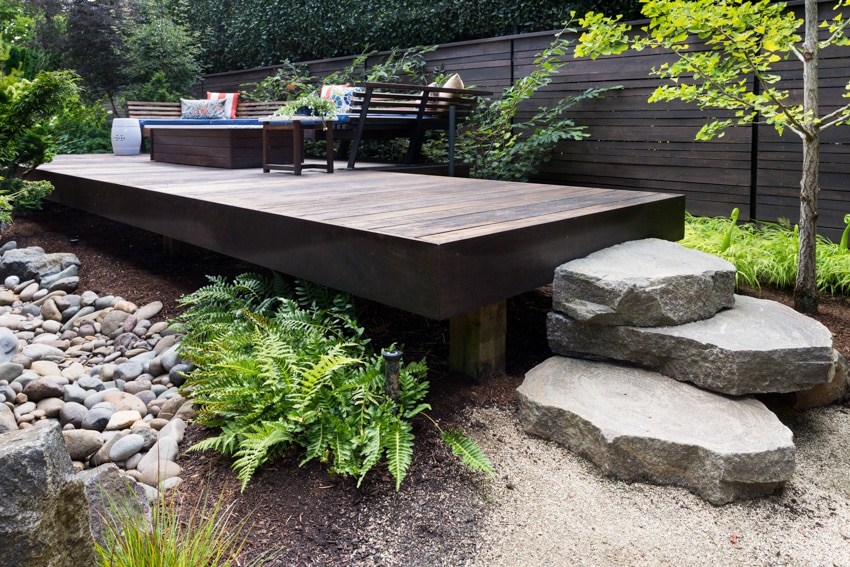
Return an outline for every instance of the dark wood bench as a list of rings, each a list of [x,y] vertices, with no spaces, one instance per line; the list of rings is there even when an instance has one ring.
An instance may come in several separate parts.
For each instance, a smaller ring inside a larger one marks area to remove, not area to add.
[[[449,155],[449,176],[454,172],[454,143],[456,130],[471,114],[482,98],[492,95],[490,91],[390,83],[368,82],[352,93],[352,110],[348,121],[335,125],[335,138],[351,144],[348,154],[348,168],[354,168],[361,142],[365,140],[386,140],[396,138],[407,138],[410,142],[403,164],[408,166],[418,159],[427,131],[445,131],[448,137]]]

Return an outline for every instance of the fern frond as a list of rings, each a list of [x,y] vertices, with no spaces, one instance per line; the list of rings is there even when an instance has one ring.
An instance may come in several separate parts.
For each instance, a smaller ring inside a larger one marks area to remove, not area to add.
[[[379,461],[382,453],[381,436],[385,424],[382,420],[377,419],[368,427],[364,429],[360,440],[361,450],[361,460],[360,473],[357,479],[357,487],[359,488],[366,475]]]
[[[276,457],[294,440],[286,423],[281,421],[273,422],[268,421],[253,426],[250,431],[245,432],[238,449],[234,454],[235,460],[232,467],[237,471],[237,478],[242,481],[241,490],[243,491],[259,467]]]
[[[396,481],[396,490],[400,490],[400,484],[406,475],[412,460],[414,437],[412,433],[412,427],[409,422],[401,420],[395,420],[385,429],[382,444],[386,452],[387,463],[391,474]]]
[[[495,476],[489,460],[475,441],[463,434],[462,430],[453,428],[442,433],[442,439],[451,449],[454,454],[461,457],[462,463],[472,470],[485,472],[491,476]]]

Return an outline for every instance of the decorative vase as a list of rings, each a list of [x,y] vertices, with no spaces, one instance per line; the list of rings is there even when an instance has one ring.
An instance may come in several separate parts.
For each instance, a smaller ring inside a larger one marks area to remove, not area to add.
[[[138,119],[122,118],[115,118],[112,124],[111,139],[114,155],[136,155],[140,153],[141,144],[142,140],[140,124]]]

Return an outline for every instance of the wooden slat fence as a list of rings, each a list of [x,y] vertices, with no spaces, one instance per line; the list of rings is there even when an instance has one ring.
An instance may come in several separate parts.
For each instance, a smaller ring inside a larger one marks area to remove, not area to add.
[[[539,94],[519,119],[527,118],[536,106],[552,102],[567,94],[576,94],[590,87],[622,87],[600,99],[585,101],[572,110],[576,124],[587,125],[588,139],[560,143],[534,181],[558,184],[685,193],[689,212],[700,215],[725,216],[738,206],[743,220],[751,218],[773,221],[784,218],[796,223],[799,216],[799,185],[801,166],[801,141],[789,131],[781,137],[768,125],[729,129],[724,137],[710,142],[696,142],[694,136],[709,114],[682,103],[647,103],[648,96],[661,81],[648,75],[651,68],[671,59],[656,52],[641,52],[590,60],[571,60],[549,87]],[[443,65],[447,72],[459,72],[465,83],[496,92],[532,71],[534,58],[551,43],[554,33],[539,33],[443,45],[426,56],[431,66]],[[850,210],[850,126],[829,129],[823,137],[819,226],[822,233],[836,241],[844,227],[843,218]],[[826,112],[848,102],[841,95],[850,76],[850,46],[823,51],[821,63],[821,109]],[[240,84],[255,82],[275,73],[276,67],[205,76],[200,90],[225,91],[238,89]],[[307,62],[313,74],[320,76],[349,65],[352,57]],[[799,87],[802,72],[796,61],[788,61],[782,70],[783,79]],[[822,15],[831,15],[834,1],[820,3]]]

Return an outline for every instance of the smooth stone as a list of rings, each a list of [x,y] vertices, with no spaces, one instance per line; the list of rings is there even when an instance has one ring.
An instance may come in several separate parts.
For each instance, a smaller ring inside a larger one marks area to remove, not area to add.
[[[177,394],[166,401],[161,407],[158,417],[160,418],[169,420],[174,417],[176,413],[180,408],[187,401],[185,397]]]
[[[48,378],[40,378],[26,384],[23,389],[23,393],[32,401],[37,401],[49,398],[61,398],[64,394],[64,390],[63,386]]]
[[[75,321],[88,315],[94,312],[95,308],[92,306],[88,306],[80,309],[75,313],[67,318],[63,326],[63,330],[68,330],[73,329]]]
[[[65,358],[65,354],[62,350],[52,346],[43,344],[30,344],[22,349],[22,354],[34,361],[45,360],[57,362],[61,362]]]
[[[177,441],[171,437],[165,437],[157,440],[137,466],[137,470],[143,473],[149,465],[158,461],[175,461],[179,451]]]
[[[99,432],[90,430],[79,429],[67,430],[62,432],[71,460],[78,461],[84,461],[97,452],[104,444],[102,436]]]
[[[143,402],[147,406],[152,401],[156,399],[156,394],[150,389],[146,389],[148,390],[143,390],[138,392],[134,395]]]
[[[180,345],[176,343],[160,354],[160,358],[163,368],[167,371],[169,371],[180,362],[180,357],[178,351]]]
[[[79,271],[78,265],[71,264],[55,274],[45,277],[41,279],[41,286],[52,290],[55,283],[61,280],[76,277]],[[64,290],[67,291],[74,291],[72,290]],[[74,289],[76,289],[75,285]]]
[[[140,414],[140,420],[147,412],[146,404],[134,395],[118,390],[106,390],[103,397],[103,400],[114,404],[116,411],[126,411],[124,410],[136,411]]]
[[[0,363],[0,380],[4,380],[11,382],[21,375],[24,369],[23,365],[9,361]]]
[[[18,424],[13,412],[6,404],[0,403],[0,435],[18,429]]]
[[[8,289],[2,289],[0,292],[0,305],[12,305],[18,298],[12,290]]]
[[[66,401],[59,412],[59,422],[64,426],[69,424],[76,428],[82,428],[82,423],[89,410],[89,409],[80,403],[71,401]]]
[[[42,330],[47,333],[55,334],[60,332],[62,327],[61,322],[61,318],[59,321],[47,320],[43,321],[42,326]]]
[[[105,430],[112,416],[116,412],[105,407],[98,407],[90,409],[82,421],[81,428],[90,430],[103,431]]]
[[[560,313],[549,313],[548,336],[552,352],[560,355],[622,361],[660,372],[681,381],[686,381],[712,391],[734,395],[757,393],[782,393],[808,389],[817,384],[828,382],[832,362],[832,339],[830,331],[819,322],[776,302],[738,295],[733,308],[720,312],[710,319],[671,327],[643,327],[598,325],[576,321]]]
[[[5,327],[0,327],[0,362],[7,362],[11,361],[14,355],[17,354],[19,345],[18,339],[12,331],[4,326]]]
[[[58,291],[62,291],[71,292],[75,291],[79,284],[79,277],[73,276],[75,277],[68,277],[57,280],[51,284],[48,288],[49,292]]]
[[[126,459],[124,466],[125,470],[129,471],[135,469],[138,463],[143,457],[143,453],[138,452]]]
[[[170,369],[168,374],[171,382],[175,386],[182,386],[186,381],[186,375],[190,374],[194,369],[194,364],[178,363]]]
[[[139,393],[145,391],[150,390],[152,384],[150,380],[134,380],[136,381],[126,383],[124,389],[126,393],[132,394],[138,397]],[[145,403],[147,402],[143,399],[139,398]]]
[[[43,411],[45,416],[49,418],[55,418],[59,417],[61,409],[64,407],[65,403],[61,398],[47,398],[36,402],[37,410]]]
[[[130,314],[126,312],[117,310],[113,310],[106,315],[101,322],[101,332],[105,335],[110,336],[122,330],[124,321]]]
[[[39,290],[40,286],[38,282],[33,282],[26,286],[20,293],[20,297],[21,301],[26,302],[32,301],[34,294]]]
[[[163,308],[162,302],[158,301],[154,301],[143,306],[138,308],[135,312],[136,317],[140,320],[150,320],[161,312]]]
[[[62,311],[58,309],[55,303],[51,298],[42,305],[41,312],[43,318],[54,322],[61,323],[62,319]]]
[[[64,391],[63,398],[66,403],[74,402],[82,405],[90,394],[90,392],[82,388],[76,384],[69,384],[64,387]]]
[[[79,380],[84,374],[85,376],[86,369],[83,365],[78,362],[74,362],[61,370],[60,375],[70,380],[75,381]]]
[[[20,278],[15,275],[10,275],[5,278],[4,283],[5,288],[13,288],[20,283]],[[4,252],[6,251],[1,251]]]
[[[134,380],[144,372],[143,364],[135,360],[116,365],[115,371],[113,375],[115,379],[121,379],[129,381]]]
[[[139,435],[133,433],[122,438],[112,445],[109,452],[109,457],[113,462],[126,460],[140,452],[144,444],[144,439]]]
[[[80,305],[84,307],[93,306],[99,298],[98,294],[90,290],[85,290],[80,296]]]
[[[196,407],[194,403],[190,400],[183,404],[177,412],[172,420],[177,419],[181,419],[185,421],[191,421],[194,417],[196,413]]]
[[[162,356],[167,350],[174,348],[175,353],[176,355],[176,348],[180,341],[179,335],[168,335],[162,337],[155,346],[154,349],[158,356]],[[165,327],[160,329],[156,332],[161,332]],[[154,327],[150,330],[153,331]]]
[[[186,423],[183,419],[175,417],[159,430],[159,434],[158,438],[161,439],[165,437],[172,437],[179,443],[183,441],[186,425]]]
[[[157,418],[153,418],[149,423],[150,427],[155,430],[160,430],[166,426],[171,421],[165,419]]]
[[[654,372],[607,363],[552,357],[529,371],[518,390],[520,420],[526,432],[560,443],[597,464],[605,474],[629,481],[642,481],[683,486],[716,505],[772,493],[792,477],[795,466],[795,449],[792,432],[760,402],[751,398],[731,398],[705,391]]]
[[[109,431],[127,429],[135,422],[142,419],[141,415],[138,411],[132,410],[118,410],[110,418],[105,428],[105,430]]]
[[[130,432],[125,430],[118,430],[114,431],[104,432],[103,437],[105,442],[101,448],[91,457],[90,462],[91,466],[99,466],[111,462],[109,454],[113,446],[124,437],[130,434]]]
[[[24,320],[21,316],[9,314],[0,315],[0,328],[6,329],[10,331],[16,331],[21,329],[23,324]]]
[[[84,375],[79,378],[76,382],[77,385],[88,390],[101,391],[105,389],[104,382],[99,378],[92,376],[88,375]]]
[[[139,481],[150,486],[158,487],[161,482],[170,478],[177,477],[182,473],[182,468],[171,460],[158,460],[141,470]]]
[[[29,369],[41,376],[53,376],[61,374],[61,370],[56,362],[48,360],[35,360]]]

